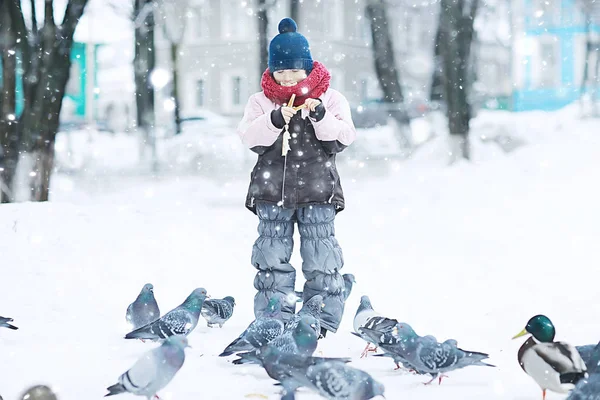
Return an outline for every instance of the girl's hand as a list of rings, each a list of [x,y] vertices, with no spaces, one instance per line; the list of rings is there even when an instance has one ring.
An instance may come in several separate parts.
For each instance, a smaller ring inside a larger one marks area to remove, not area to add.
[[[284,106],[280,109],[286,125],[290,123],[289,122],[291,118],[297,111],[293,109],[293,107]]]
[[[317,106],[322,103],[320,101],[316,99],[315,99],[310,98],[306,99],[304,104],[306,105],[309,110],[314,112]]]

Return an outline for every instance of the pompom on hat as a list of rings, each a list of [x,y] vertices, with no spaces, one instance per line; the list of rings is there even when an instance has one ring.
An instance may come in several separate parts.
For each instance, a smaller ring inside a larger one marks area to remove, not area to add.
[[[297,24],[292,18],[285,18],[280,21],[278,28],[279,34],[274,37],[270,43],[268,66],[271,73],[279,70],[292,69],[303,69],[310,73],[313,67],[313,62],[308,41],[303,35],[297,32]]]

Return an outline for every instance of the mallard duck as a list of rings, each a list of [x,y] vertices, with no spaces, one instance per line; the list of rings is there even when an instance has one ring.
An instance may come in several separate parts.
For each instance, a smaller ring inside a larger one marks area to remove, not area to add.
[[[532,334],[518,350],[518,360],[523,370],[536,381],[543,391],[543,399],[545,400],[547,390],[559,393],[567,393],[574,388],[578,381],[588,376],[586,366],[579,353],[575,347],[565,342],[554,342],[555,328],[550,319],[543,315],[536,315],[529,320],[525,328],[512,339]]]

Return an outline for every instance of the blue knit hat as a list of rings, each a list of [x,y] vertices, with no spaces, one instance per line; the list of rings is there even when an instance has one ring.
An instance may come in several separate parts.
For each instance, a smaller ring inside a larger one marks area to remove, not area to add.
[[[309,74],[313,67],[313,63],[308,42],[306,38],[301,34],[297,32],[297,24],[292,18],[284,18],[278,25],[279,34],[274,37],[271,42],[269,48],[269,56],[268,65],[270,72],[287,69],[305,69]]]

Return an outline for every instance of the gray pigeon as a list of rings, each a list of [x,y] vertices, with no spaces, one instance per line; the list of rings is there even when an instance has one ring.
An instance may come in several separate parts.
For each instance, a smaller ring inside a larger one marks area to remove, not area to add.
[[[587,370],[590,375],[600,372],[600,343],[594,344],[579,346],[575,346],[586,365]]]
[[[201,315],[206,319],[208,327],[214,327],[215,324],[222,328],[223,324],[232,316],[235,305],[235,298],[228,296],[222,299],[210,299],[205,301],[202,308]]]
[[[600,400],[600,374],[596,373],[589,375],[589,377],[582,379],[578,382],[576,386],[571,392],[566,400]]]
[[[361,300],[353,321],[354,335],[359,337],[366,341],[367,345],[361,354],[361,358],[366,357],[368,353],[377,351],[377,346],[374,348],[369,347],[371,343],[375,344],[372,338],[362,332],[360,328],[367,328],[382,333],[388,332],[395,327],[398,322],[396,319],[391,319],[383,316],[375,311],[372,306],[369,297],[365,295],[361,297]]]
[[[250,324],[242,334],[226,347],[224,351],[218,357],[228,356],[240,352],[247,352],[255,350],[265,345],[275,338],[283,333],[285,326],[281,312],[282,302],[284,300],[283,295],[279,293],[275,293],[269,300],[267,307],[263,313]]]
[[[153,285],[147,282],[143,287],[135,301],[128,306],[126,314],[126,320],[132,327],[132,329],[137,329],[156,320],[160,317],[160,311],[154,296]]]
[[[318,335],[313,326],[318,323],[317,319],[310,315],[303,315],[292,331],[286,328],[282,335],[275,338],[268,343],[269,346],[275,348],[282,353],[290,353],[305,356],[312,356],[317,347]],[[252,352],[237,354],[240,358],[233,361],[233,364],[259,363],[256,354],[261,349],[258,349]]]
[[[316,392],[327,399],[362,400],[367,400],[377,396],[383,396],[385,390],[383,385],[367,373],[363,371],[349,366],[341,362],[329,361],[310,366],[304,373],[294,370],[289,371],[292,376],[291,380],[297,387],[304,386]]]
[[[9,323],[13,321],[13,318],[1,317],[0,315],[0,327],[4,327],[12,330],[16,330],[19,328]]]
[[[167,338],[161,346],[148,352],[144,355],[127,371],[120,376],[118,382],[106,389],[110,392],[105,395],[106,397],[127,392],[139,396],[144,396],[149,400],[153,399],[158,391],[164,388],[173,378],[185,362],[185,348],[189,347],[187,337],[180,335],[174,335]]]
[[[203,303],[207,296],[207,291],[203,288],[197,288],[189,295],[183,303],[156,320],[129,333],[124,337],[127,339],[144,339],[157,340],[164,339],[170,336],[178,334],[188,335],[197,326]]]
[[[285,330],[288,331],[293,331],[298,324],[303,315],[309,315],[315,318],[317,322],[315,326],[314,325],[315,332],[319,335],[321,331],[320,319],[321,317],[321,312],[324,306],[323,301],[323,297],[320,295],[316,295],[303,304],[302,308],[286,323]]]
[[[420,337],[407,323],[399,323],[394,329],[392,333],[398,340],[394,346],[388,346],[384,343],[378,344],[381,348],[406,360],[410,366],[420,373],[427,373],[431,375],[432,379],[424,384],[429,384],[439,376],[439,383],[441,383],[444,373],[469,366],[483,366],[496,367],[481,361],[490,357],[488,354],[463,350],[457,347],[457,340],[450,339],[440,344],[433,336],[428,336]]]
[[[392,358],[396,366],[393,370],[397,370],[403,367],[409,370],[415,371],[416,373],[423,374],[426,372],[416,370],[404,357],[400,355],[401,350],[397,348],[400,340],[397,336],[393,334],[393,330],[380,331],[367,328],[360,328],[361,334],[362,337],[366,338],[365,340],[378,346],[383,350],[383,354],[377,354],[376,357],[387,357]]]
[[[331,361],[335,361],[343,363],[351,362],[351,358],[330,358],[306,356],[290,353],[281,352],[280,350],[269,343],[251,354],[255,357],[255,363],[262,365],[265,370],[270,377],[278,382],[284,388],[281,400],[293,400],[295,397],[295,391],[300,385],[292,380],[292,370],[300,374],[305,374],[308,367],[321,363]]]

